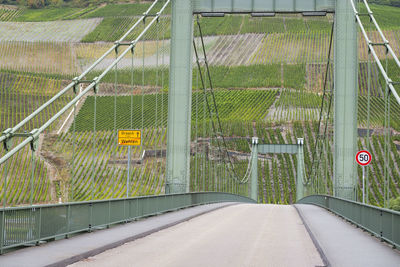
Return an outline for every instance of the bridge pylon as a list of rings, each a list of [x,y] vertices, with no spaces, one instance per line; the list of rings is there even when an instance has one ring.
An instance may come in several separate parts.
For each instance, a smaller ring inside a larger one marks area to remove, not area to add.
[[[170,76],[168,98],[168,111],[166,173],[166,185],[165,190],[166,194],[175,193],[188,193],[190,181],[190,139],[191,117],[192,79],[192,64],[193,52],[192,48],[193,32],[193,4],[191,0],[172,0],[172,6],[170,62]]]
[[[358,71],[357,34],[357,27],[356,22],[350,0],[336,0],[335,23],[334,84],[334,179],[334,196],[356,201],[355,187],[358,175],[355,160],[355,155],[357,148],[357,104],[358,82],[357,75]]]

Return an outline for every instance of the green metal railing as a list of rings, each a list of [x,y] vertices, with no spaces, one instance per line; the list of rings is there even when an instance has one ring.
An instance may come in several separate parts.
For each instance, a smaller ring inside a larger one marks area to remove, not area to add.
[[[320,206],[342,217],[361,228],[366,230],[382,240],[383,240],[391,244],[398,249],[400,249],[400,212],[369,205],[325,195],[311,195],[300,200],[296,203],[303,204],[312,204]]]
[[[107,227],[113,224],[126,222],[143,217],[159,214],[166,212],[198,205],[222,202],[236,202],[255,203],[252,199],[242,196],[227,193],[207,192],[202,192],[198,193],[176,194],[117,199],[47,205],[36,205],[28,207],[21,207],[0,209],[1,220],[0,223],[1,234],[0,239],[0,252],[3,253],[5,249],[27,245],[37,244],[41,241],[49,240],[57,238],[65,238],[72,234]]]

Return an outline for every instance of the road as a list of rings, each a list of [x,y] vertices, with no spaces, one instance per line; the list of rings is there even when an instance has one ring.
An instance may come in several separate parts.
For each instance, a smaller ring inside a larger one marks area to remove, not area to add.
[[[294,206],[241,204],[227,207],[211,212],[169,228],[160,231],[89,258],[70,266],[155,266],[289,266],[324,266],[323,262]]]

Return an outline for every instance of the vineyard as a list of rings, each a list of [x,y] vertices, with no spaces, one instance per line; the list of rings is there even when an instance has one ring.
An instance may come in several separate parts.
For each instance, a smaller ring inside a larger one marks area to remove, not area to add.
[[[47,164],[44,160],[36,158],[33,162],[30,148],[27,147],[20,151],[10,159],[6,166],[0,166],[0,173],[4,178],[4,175],[8,174],[8,182],[5,186],[3,178],[1,185],[2,190],[6,186],[6,197],[8,205],[16,205],[33,202],[34,203],[45,203],[55,200],[51,193],[53,186],[50,180],[50,176],[48,172]],[[1,146],[0,152],[4,154],[4,150]],[[32,181],[32,171],[34,171],[33,175],[34,179]],[[2,200],[4,196],[2,192],[1,195]]]
[[[100,23],[101,19],[86,19],[84,20],[80,20],[41,22],[13,22],[9,21],[5,22],[0,22],[0,41],[28,41],[32,42],[37,41],[72,42],[79,42],[87,34],[93,30]]]
[[[216,92],[215,96],[218,103],[218,108],[221,119],[226,120],[232,120],[240,117],[246,121],[259,120],[264,117],[269,107],[275,100],[276,90],[221,90]],[[149,128],[159,124],[166,128],[168,109],[168,94],[162,93],[160,94],[136,95],[133,98],[133,120],[132,124],[134,128]],[[110,111],[114,109],[114,96],[103,96],[97,98],[97,110],[96,129],[101,130],[111,130],[113,126],[113,116],[110,116]],[[88,97],[76,118],[76,131],[87,131],[92,129],[93,125],[87,122],[93,121],[94,114],[93,109],[94,101],[94,97]],[[131,96],[119,96],[116,98],[117,110],[116,117],[118,118],[116,129],[124,129],[130,127],[130,115],[131,101]],[[192,120],[208,120],[208,112],[205,108],[205,103],[204,94],[199,92],[194,92],[192,96]],[[142,126],[142,100],[143,102],[143,111],[145,115]]]
[[[0,100],[1,104],[0,109],[0,132],[16,124],[26,117],[37,108],[48,100],[57,92],[63,88],[66,84],[65,82],[55,79],[51,79],[21,75],[17,75],[9,73],[0,73]],[[25,127],[24,130],[29,132],[35,128],[37,128],[50,118],[58,110],[68,102],[71,98],[72,94],[67,94],[51,106],[47,108],[38,116],[34,120],[29,122]],[[56,129],[57,123],[51,126],[50,131]]]
[[[0,5],[0,21],[11,21],[15,18],[19,16],[22,10],[23,9],[18,9],[17,7],[4,5]]]
[[[71,109],[40,138],[40,148],[33,157],[28,147],[22,150],[0,169],[0,192],[6,192],[7,205],[64,201],[78,201],[164,193],[165,180],[170,50],[170,9],[136,45],[133,57],[129,52],[108,75],[102,79],[97,96],[91,93],[77,106],[76,117],[65,120]],[[313,18],[290,14],[268,18],[257,18],[246,15],[228,15],[223,18],[199,18],[203,31],[205,46],[223,133],[238,176],[246,174],[250,154],[251,137],[258,136],[262,143],[296,143],[296,138],[305,138],[305,167],[309,174],[320,115],[333,16]],[[137,20],[151,3],[135,4],[112,4],[79,8],[74,7],[31,9],[0,5],[0,132],[13,126],[57,93],[111,47]],[[227,172],[222,163],[207,107],[206,99],[202,89],[198,70],[194,67],[192,85],[191,140],[191,189],[195,191],[224,190],[235,185],[225,177]],[[369,200],[371,204],[383,206],[384,141],[383,132],[385,109],[383,79],[376,64],[370,64],[366,44],[359,38],[359,71],[358,126],[361,132],[367,127],[367,105],[368,83],[371,83],[371,149],[376,158],[368,168],[369,178]],[[296,195],[295,183],[297,159],[291,155],[266,155],[259,158],[259,201],[265,203],[293,203]],[[400,195],[400,155],[397,148],[400,144],[400,106],[392,99],[390,116],[393,141],[390,145],[390,190],[392,198]],[[400,56],[400,9],[371,5],[380,17],[384,32],[396,54]],[[322,155],[318,186],[319,193],[332,192],[333,161],[332,112],[325,149]],[[129,148],[117,145],[116,129],[142,129],[143,145],[131,149],[131,169],[127,169]],[[39,127],[74,97],[72,91],[60,98],[22,129],[27,132]],[[117,56],[111,52],[85,79],[90,80],[101,74]],[[400,72],[393,59],[388,58],[387,67],[393,80],[400,81]],[[147,19],[125,39],[133,40],[151,20]],[[371,41],[378,42],[379,33],[368,28]],[[361,134],[358,140],[360,149],[366,147],[367,137]],[[377,48],[379,59],[386,60],[386,54],[384,49]],[[328,88],[333,84],[332,64],[327,82]],[[361,189],[361,169],[358,169],[359,179],[358,189]],[[199,34],[195,30],[195,44],[200,42]],[[240,188],[240,194],[247,194],[247,186]],[[67,126],[60,130],[60,125],[65,122]],[[216,179],[217,175],[225,178]]]

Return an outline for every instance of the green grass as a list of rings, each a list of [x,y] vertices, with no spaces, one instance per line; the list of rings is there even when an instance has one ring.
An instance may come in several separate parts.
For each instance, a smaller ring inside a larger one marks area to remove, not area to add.
[[[81,42],[89,42],[104,41],[113,42],[120,39],[139,19],[136,17],[105,17],[97,27],[83,38]],[[159,21],[159,28],[158,39],[166,39],[170,38],[170,17],[162,17]],[[129,40],[130,41],[136,39],[137,37],[151,21],[151,19],[146,20],[146,24],[140,23],[131,34],[128,35],[125,40]],[[157,27],[153,26],[140,40],[157,40]]]
[[[294,65],[284,65],[284,86],[285,88],[304,89],[306,80],[305,81],[306,73],[306,68],[305,64],[298,64]]]
[[[94,31],[91,32],[82,39],[82,42],[94,42],[99,40],[106,41],[115,41],[119,39],[130,27],[132,27],[136,20],[133,18],[111,17],[103,19],[101,23],[96,27]]]
[[[305,26],[307,30],[314,31],[330,31],[332,28],[332,23],[329,21],[325,19],[321,19],[309,18],[310,19],[305,19]]]
[[[230,16],[211,18],[207,18],[201,17],[199,21],[201,26],[203,35],[221,35],[238,34],[244,16],[232,16],[228,15]],[[195,23],[194,28],[195,35],[199,35],[197,23]]]
[[[309,93],[296,91],[291,91],[287,90],[280,94],[281,95],[279,99],[276,104],[276,106],[280,106],[288,108],[289,107],[310,108],[320,108],[321,102],[321,96],[318,95],[313,93]]]
[[[382,5],[370,4],[369,5],[379,25],[382,29],[399,29],[400,23],[400,7],[395,7]],[[360,19],[364,22],[363,23],[365,28],[371,30],[375,30],[376,28],[372,26],[374,25],[373,24],[369,22],[369,17],[365,16]],[[366,13],[366,9],[364,5],[360,5],[360,12],[362,13]]]
[[[280,32],[284,32],[284,29],[283,18],[259,18],[248,16],[244,16],[244,20],[242,28],[241,33],[247,32],[252,33],[258,33],[263,32],[267,33]]]
[[[15,21],[24,22],[29,22],[48,21],[61,20],[81,10],[81,8],[65,7],[60,8],[52,7],[48,7],[50,8],[36,9],[24,9],[19,16],[15,18]]]
[[[151,3],[134,3],[132,4],[109,4],[90,13],[83,16],[83,18],[105,17],[109,17],[138,16],[143,14],[151,5]],[[152,9],[153,13],[149,14],[154,14],[159,11],[164,4],[164,1],[159,1],[161,2],[157,4]],[[170,4],[164,12],[164,14],[170,14]]]
[[[269,65],[262,65],[240,66],[231,67],[219,66],[212,66],[210,69],[214,86],[218,88],[246,88],[269,87],[278,87],[281,85],[280,72],[280,66],[277,64],[273,64]]]
[[[17,16],[13,16],[12,20],[22,22],[28,22],[49,21],[71,19],[94,18],[99,17],[103,18],[116,17],[128,17],[141,16],[151,5],[151,3],[124,3],[122,4],[108,4],[103,7],[98,8],[98,5],[94,5],[82,8],[78,7],[64,6],[60,7],[54,6],[50,6],[38,9],[21,8],[22,12],[18,12]],[[152,9],[154,14],[160,10],[164,3],[163,0]],[[163,14],[170,14],[170,7],[167,7]],[[0,11],[0,19],[4,12]]]

